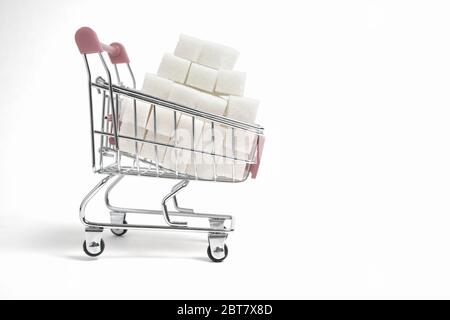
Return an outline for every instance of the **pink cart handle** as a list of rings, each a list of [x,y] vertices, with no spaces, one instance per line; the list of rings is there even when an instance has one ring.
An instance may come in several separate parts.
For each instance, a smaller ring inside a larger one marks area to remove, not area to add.
[[[78,29],[75,35],[75,40],[81,54],[87,54],[98,53],[106,51],[110,57],[111,63],[115,64],[130,63],[127,53],[123,45],[119,43],[115,42],[108,45],[101,43],[98,38],[96,33],[91,28],[87,27],[83,27]]]
[[[260,164],[264,147],[265,140],[265,136],[258,136],[256,152],[257,152],[256,158],[257,156],[256,163],[251,165],[250,164],[250,169],[251,177],[254,179],[256,179]]]

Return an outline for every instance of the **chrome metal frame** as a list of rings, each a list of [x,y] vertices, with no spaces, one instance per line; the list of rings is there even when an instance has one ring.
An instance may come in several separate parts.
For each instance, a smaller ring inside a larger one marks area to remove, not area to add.
[[[101,233],[103,229],[124,230],[133,229],[208,232],[212,255],[217,259],[224,259],[224,243],[228,233],[234,231],[234,218],[230,215],[223,215],[198,213],[191,209],[180,207],[178,202],[177,195],[188,186],[190,180],[201,180],[223,182],[242,182],[248,178],[250,165],[255,163],[256,146],[253,147],[252,156],[246,159],[238,158],[233,138],[233,155],[216,155],[214,148],[214,126],[220,126],[232,128],[234,137],[234,130],[240,130],[250,132],[258,137],[263,135],[263,128],[257,125],[249,124],[197,110],[148,95],[136,90],[136,81],[130,65],[126,65],[131,80],[132,88],[125,87],[117,65],[113,65],[118,85],[113,84],[111,74],[103,55],[99,53],[99,58],[107,77],[107,81],[100,77],[93,82],[87,54],[83,54],[88,77],[90,125],[92,161],[93,172],[106,175],[85,197],[81,203],[79,212],[80,220],[86,228],[86,239],[89,252],[96,255],[101,253],[100,249]],[[174,136],[177,137],[177,116],[184,115],[192,117],[192,137],[195,136],[195,121],[201,121],[211,124],[212,131],[211,138],[213,143],[212,152],[206,152],[202,150],[196,150],[193,141],[190,148],[178,146],[175,139],[174,144],[142,139],[138,138],[137,117],[137,101],[142,101],[150,104],[154,113],[154,129],[153,136],[157,137],[157,121],[156,108],[164,108],[174,111]],[[127,175],[144,176],[175,179],[180,180],[162,200],[160,209],[156,210],[123,207],[111,204],[110,193]],[[165,168],[158,158],[158,147],[174,148],[178,150],[190,152],[194,163],[194,175],[189,175],[178,171],[178,157],[174,170]],[[102,189],[109,184],[104,193],[105,206],[111,211],[111,223],[105,223],[89,221],[86,217],[86,208],[90,200]],[[119,131],[120,119],[120,97],[126,97],[133,100],[134,118],[134,137],[121,135]],[[199,153],[211,155],[213,159],[214,179],[203,179],[198,176],[195,155]],[[126,224],[124,218],[128,213],[158,215],[164,217],[165,224]],[[233,162],[233,178],[219,177],[216,172],[216,163],[218,157]],[[97,130],[95,126],[94,115],[93,88],[102,95],[101,104],[101,124]],[[139,145],[150,144],[155,147],[155,159],[146,159],[141,157],[139,153]],[[191,225],[184,221],[173,220],[173,218],[197,218],[209,221],[209,227]],[[135,142],[135,153],[131,154],[120,149],[119,141],[130,140]],[[245,176],[237,178],[234,173],[236,164],[246,164]],[[100,147],[96,149],[96,136],[100,137]],[[168,210],[168,204],[172,200],[174,210]],[[126,164],[125,160],[132,161],[132,165]]]
[[[169,230],[176,231],[213,232],[227,233],[234,231],[234,218],[230,215],[226,215],[208,214],[183,211],[167,211],[167,201],[175,196],[182,188],[186,187],[189,181],[185,180],[178,183],[167,196],[163,198],[162,205],[163,210],[156,210],[140,209],[114,206],[110,204],[109,195],[112,189],[122,180],[124,176],[120,175],[110,184],[105,193],[105,199],[106,207],[113,212],[126,213],[161,215],[166,219],[167,225],[138,225],[128,224],[102,223],[92,222],[86,219],[86,207],[89,202],[109,181],[115,175],[108,175],[99,182],[87,195],[83,200],[80,206],[80,219],[83,225],[88,228],[109,229],[146,229]],[[177,217],[200,218],[211,220],[229,221],[231,226],[216,228],[212,227],[208,228],[202,227],[188,226],[186,222],[171,222],[170,217]]]

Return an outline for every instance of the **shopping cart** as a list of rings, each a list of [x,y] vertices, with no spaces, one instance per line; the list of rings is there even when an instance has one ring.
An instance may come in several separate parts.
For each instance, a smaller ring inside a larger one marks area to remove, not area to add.
[[[187,186],[190,180],[200,180],[233,183],[245,181],[250,175],[256,179],[264,143],[263,127],[242,122],[200,111],[151,96],[136,90],[136,81],[129,63],[129,58],[123,45],[119,43],[102,44],[92,29],[84,27],[76,31],[75,40],[84,60],[88,77],[89,110],[90,116],[90,134],[93,172],[106,175],[86,196],[81,203],[79,212],[81,221],[85,227],[85,240],[82,248],[88,256],[95,257],[103,253],[105,246],[102,236],[103,229],[110,229],[115,236],[122,236],[130,229],[186,231],[207,233],[209,245],[207,251],[209,258],[216,263],[222,261],[228,256],[228,249],[225,243],[228,234],[234,230],[234,218],[230,215],[221,215],[198,213],[191,209],[180,207],[177,200],[178,193]],[[136,107],[137,102],[150,103],[154,117],[153,137],[158,137],[157,115],[163,108],[173,113],[174,120],[173,131],[177,136],[177,119],[181,114],[192,118],[192,136],[199,133],[194,132],[196,121],[201,121],[210,125],[213,130],[210,138],[214,141],[214,128],[220,127],[230,129],[234,136],[239,132],[256,136],[250,156],[240,157],[233,142],[233,155],[220,155],[213,151],[207,153],[201,148],[181,146],[176,143],[163,143],[138,137]],[[166,178],[180,180],[162,200],[160,210],[130,208],[113,205],[110,200],[110,192],[126,175],[147,177]],[[138,149],[143,145],[149,145],[157,151],[162,147],[190,153],[195,164],[195,155],[207,154],[215,160],[211,165],[215,170],[211,178],[200,178],[195,169],[193,174],[181,173],[175,168],[166,168],[157,157],[148,159],[141,156]],[[86,205],[108,183],[104,198],[106,206],[110,212],[110,223],[93,222],[86,219]],[[131,99],[134,110],[134,136],[120,134],[120,109],[122,99]],[[127,224],[126,218],[127,214],[139,214],[162,215],[165,221],[160,224]],[[224,160],[232,163],[233,175],[227,177],[216,174],[216,160]],[[93,81],[93,67],[88,60],[89,54],[96,54],[99,60],[96,66],[98,73],[103,72],[107,80],[99,76]],[[125,65],[131,83],[131,87],[125,85],[119,72],[119,65]],[[103,55],[103,51],[107,52],[114,69],[117,82],[113,84],[111,73]],[[131,141],[135,146],[135,152],[123,151],[120,146],[125,141]],[[244,175],[234,176],[236,166],[245,167]],[[181,218],[200,221],[193,226],[184,221],[173,220]],[[174,210],[169,211],[167,203],[173,201]]]

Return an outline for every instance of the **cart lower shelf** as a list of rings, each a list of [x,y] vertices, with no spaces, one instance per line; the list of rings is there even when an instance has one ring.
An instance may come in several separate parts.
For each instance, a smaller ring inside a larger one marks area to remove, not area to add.
[[[197,213],[191,209],[183,208],[178,205],[177,194],[188,185],[189,180],[183,180],[179,182],[172,188],[171,192],[164,197],[161,203],[161,210],[156,210],[129,208],[115,206],[110,203],[110,192],[124,177],[124,175],[109,175],[101,179],[101,180],[87,195],[83,200],[80,206],[80,219],[85,227],[85,240],[83,244],[84,252],[91,257],[99,257],[104,251],[105,247],[105,243],[102,236],[104,229],[110,229],[113,234],[120,237],[126,234],[128,230],[138,229],[195,232],[207,233],[209,245],[207,249],[207,255],[214,262],[220,262],[226,259],[228,253],[228,249],[225,242],[229,233],[234,230],[234,218],[229,215],[222,215],[202,213]],[[86,219],[86,207],[89,202],[101,189],[107,185],[112,180],[105,192],[105,205],[110,211],[110,223],[93,222]],[[165,224],[128,224],[126,219],[128,214],[139,214],[162,215],[165,220]],[[197,218],[203,220],[207,219],[209,223],[209,227],[199,226],[192,226],[184,221],[175,221],[171,218]],[[169,211],[166,206],[170,199],[173,201],[174,211]]]

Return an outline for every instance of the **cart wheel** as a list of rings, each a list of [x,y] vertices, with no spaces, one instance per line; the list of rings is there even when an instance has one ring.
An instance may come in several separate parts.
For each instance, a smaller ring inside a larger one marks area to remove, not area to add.
[[[101,239],[100,246],[100,251],[96,253],[94,253],[90,252],[87,246],[87,244],[85,240],[83,244],[83,249],[86,254],[91,257],[96,257],[102,254],[105,248],[105,244],[103,240],[104,239]]]
[[[214,262],[221,262],[225,260],[227,258],[228,254],[228,248],[226,244],[224,246],[224,254],[225,254],[223,258],[218,259],[213,256],[211,251],[211,247],[209,246],[208,245],[207,251],[208,257]]]
[[[128,230],[126,229],[111,229],[111,232],[115,235],[119,237],[120,237],[126,234]],[[127,224],[127,221],[125,220],[124,219],[123,224]]]

